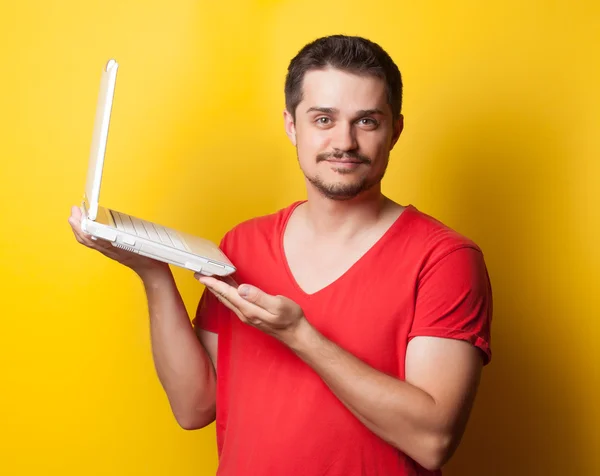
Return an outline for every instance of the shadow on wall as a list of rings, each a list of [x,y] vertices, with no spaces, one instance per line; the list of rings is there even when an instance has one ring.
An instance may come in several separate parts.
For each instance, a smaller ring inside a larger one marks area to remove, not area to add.
[[[553,230],[554,220],[563,220],[565,185],[561,184],[566,152],[561,137],[532,100],[532,104],[520,104],[519,111],[506,110],[506,105],[487,106],[481,113],[465,115],[466,123],[450,127],[438,143],[434,156],[453,158],[458,167],[451,176],[434,175],[433,167],[424,167],[433,174],[425,179],[429,188],[445,198],[444,210],[455,214],[450,219],[452,226],[474,239],[483,249],[491,276],[494,295],[494,313],[492,345],[494,355],[491,365],[485,369],[478,397],[465,435],[459,449],[444,471],[444,476],[483,476],[584,475],[585,469],[583,422],[577,399],[584,391],[568,363],[568,354],[579,351],[575,339],[571,342],[560,323],[569,318],[568,296],[564,295],[551,266],[552,251],[560,249],[561,239]],[[562,223],[561,228],[568,229],[568,224]]]

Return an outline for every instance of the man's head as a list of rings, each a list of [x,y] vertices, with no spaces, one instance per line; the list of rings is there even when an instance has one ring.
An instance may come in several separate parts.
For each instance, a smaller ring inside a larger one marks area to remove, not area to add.
[[[297,149],[300,166],[309,182],[320,192],[331,199],[348,200],[380,183],[386,169],[390,152],[402,131],[402,82],[399,70],[387,53],[379,45],[362,38],[337,35],[319,39],[305,46],[290,63],[285,85],[286,109],[285,116],[286,132]]]

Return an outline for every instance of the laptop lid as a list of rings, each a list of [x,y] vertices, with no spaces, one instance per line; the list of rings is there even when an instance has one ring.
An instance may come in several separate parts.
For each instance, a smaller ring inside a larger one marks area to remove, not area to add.
[[[84,198],[84,204],[88,215],[87,219],[95,220],[97,216],[100,190],[104,160],[108,135],[109,125],[114,93],[118,64],[114,59],[110,59],[102,73],[93,131]]]

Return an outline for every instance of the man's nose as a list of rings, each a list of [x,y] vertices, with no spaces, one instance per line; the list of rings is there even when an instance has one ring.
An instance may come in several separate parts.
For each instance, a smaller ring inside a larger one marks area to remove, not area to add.
[[[335,150],[346,151],[355,150],[358,146],[355,131],[352,124],[344,123],[338,123],[332,131],[333,136],[330,144]]]

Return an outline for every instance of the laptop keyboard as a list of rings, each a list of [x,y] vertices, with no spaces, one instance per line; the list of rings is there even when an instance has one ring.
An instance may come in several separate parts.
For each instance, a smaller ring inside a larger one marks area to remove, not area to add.
[[[170,246],[183,251],[189,251],[188,247],[179,238],[174,230],[143,220],[112,210],[111,213],[117,229],[124,232]]]

